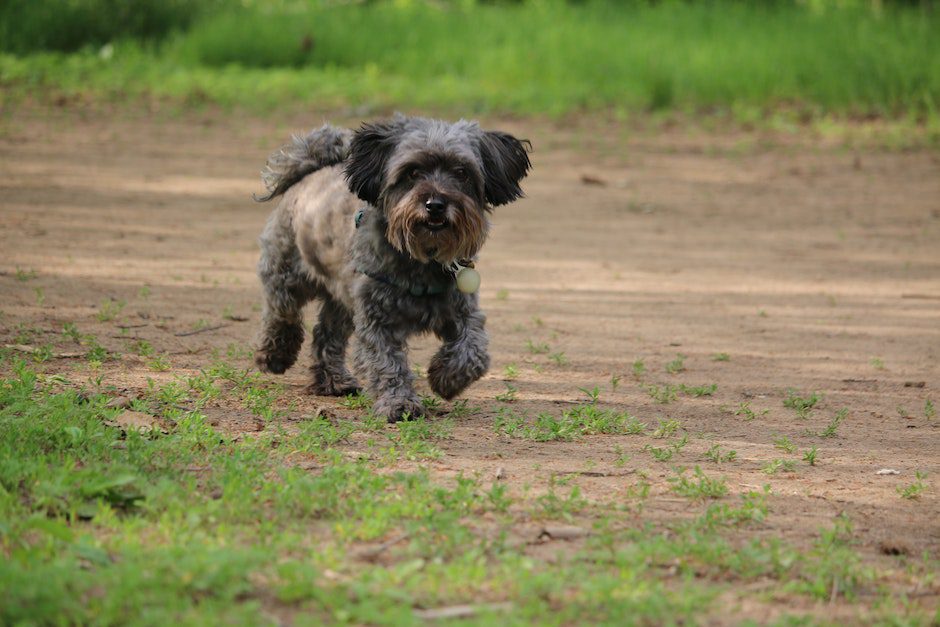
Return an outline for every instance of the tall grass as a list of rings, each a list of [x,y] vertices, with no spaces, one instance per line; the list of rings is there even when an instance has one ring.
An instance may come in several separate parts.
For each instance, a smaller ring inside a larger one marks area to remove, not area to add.
[[[460,108],[559,114],[576,110],[715,110],[794,108],[807,112],[889,116],[933,114],[940,99],[940,15],[915,8],[889,8],[877,12],[860,6],[811,8],[787,3],[590,3],[573,5],[549,1],[508,4],[432,4],[409,2],[358,4],[276,3],[206,15],[152,51],[129,42],[110,59],[102,60],[89,53],[72,60],[71,79],[58,70],[59,57],[2,58],[0,80],[7,85],[26,75],[34,83],[72,89],[157,94],[241,104],[293,101]]]

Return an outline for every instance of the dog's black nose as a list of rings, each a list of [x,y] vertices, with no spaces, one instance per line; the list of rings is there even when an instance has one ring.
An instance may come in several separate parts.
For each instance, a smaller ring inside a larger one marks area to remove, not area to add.
[[[426,208],[430,216],[435,217],[441,216],[444,212],[446,208],[446,203],[441,199],[436,197],[432,197],[425,202]]]

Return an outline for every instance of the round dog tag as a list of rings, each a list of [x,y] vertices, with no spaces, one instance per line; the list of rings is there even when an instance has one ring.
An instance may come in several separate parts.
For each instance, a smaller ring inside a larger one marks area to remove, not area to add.
[[[456,273],[456,282],[458,290],[463,293],[470,294],[477,292],[480,286],[481,280],[479,273],[472,268],[463,267]]]

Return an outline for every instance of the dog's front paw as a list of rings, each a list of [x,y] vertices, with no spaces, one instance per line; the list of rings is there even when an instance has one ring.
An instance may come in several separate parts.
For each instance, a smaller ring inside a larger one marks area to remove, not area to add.
[[[466,359],[457,359],[450,355],[448,359],[436,354],[428,368],[428,381],[431,388],[436,394],[447,400],[453,399],[471,384],[483,376],[489,368],[489,358],[487,354],[472,357],[465,355]]]
[[[385,417],[389,423],[418,418],[424,416],[425,412],[424,407],[417,397],[382,397],[377,400],[373,406],[373,411],[375,415]]]
[[[304,339],[304,331],[301,325],[285,324],[281,325],[273,325],[265,330],[262,336],[259,347],[255,354],[255,363],[261,371],[276,374],[282,374],[296,362]]]

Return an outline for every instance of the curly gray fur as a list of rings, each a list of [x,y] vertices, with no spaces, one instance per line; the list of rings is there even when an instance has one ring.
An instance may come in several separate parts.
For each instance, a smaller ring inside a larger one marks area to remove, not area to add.
[[[349,339],[354,336],[353,367],[375,400],[373,411],[391,421],[422,415],[424,408],[414,388],[414,376],[407,360],[407,340],[417,333],[433,332],[443,343],[428,366],[428,384],[441,397],[451,399],[484,374],[489,367],[488,340],[477,295],[457,291],[451,267],[455,261],[474,257],[486,238],[492,207],[510,202],[523,194],[517,183],[529,171],[528,144],[504,133],[483,131],[476,123],[462,121],[455,123],[401,116],[381,123],[363,125],[355,134],[326,126],[294,142],[271,157],[267,173],[268,199],[283,193],[260,238],[262,252],[258,268],[264,292],[261,333],[255,359],[260,370],[280,374],[296,362],[304,337],[302,310],[312,300],[321,304],[313,335],[310,393],[341,396],[359,388],[358,380],[346,369],[346,352]]]
[[[342,163],[348,155],[352,134],[351,130],[325,125],[304,135],[293,135],[290,142],[270,155],[261,174],[262,182],[269,193],[254,197],[257,202],[266,202],[282,194],[307,175],[325,167]]]

